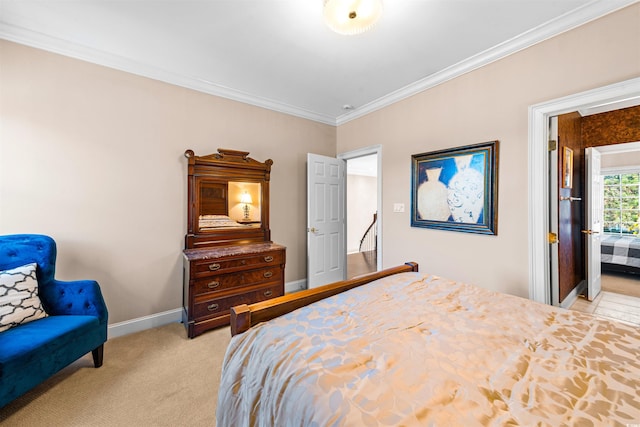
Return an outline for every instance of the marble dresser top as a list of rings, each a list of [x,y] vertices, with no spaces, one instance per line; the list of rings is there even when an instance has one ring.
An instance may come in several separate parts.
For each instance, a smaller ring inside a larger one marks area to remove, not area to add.
[[[222,257],[238,255],[245,255],[255,253],[261,253],[276,250],[280,250],[287,249],[283,246],[269,241],[264,243],[244,244],[225,246],[202,248],[186,249],[183,251],[184,255],[188,260],[209,259],[214,259]]]

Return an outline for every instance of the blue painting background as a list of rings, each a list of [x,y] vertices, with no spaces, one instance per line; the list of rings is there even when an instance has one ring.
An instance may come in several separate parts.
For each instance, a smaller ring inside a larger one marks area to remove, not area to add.
[[[455,161],[456,155],[430,160],[423,160],[418,163],[418,179],[419,181],[416,188],[421,184],[428,181],[426,170],[436,168],[442,168],[439,179],[445,186],[449,187],[449,182],[451,179],[458,171]],[[470,168],[474,169],[481,173],[485,177],[485,161],[486,153],[482,152],[473,155],[470,164]],[[478,223],[484,223],[484,208],[477,222]],[[453,219],[450,215],[448,221],[453,221]],[[463,153],[459,155],[467,155],[470,153]]]

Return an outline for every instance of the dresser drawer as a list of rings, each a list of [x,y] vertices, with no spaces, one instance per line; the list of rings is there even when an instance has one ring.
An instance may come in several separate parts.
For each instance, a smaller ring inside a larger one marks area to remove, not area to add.
[[[189,337],[191,338],[216,327],[229,324],[231,306],[243,304],[251,304],[284,295],[284,269],[286,258],[286,247],[271,242],[226,245],[185,249],[183,253],[183,320]]]
[[[222,314],[228,313],[231,307],[242,304],[249,304],[262,301],[282,295],[283,287],[281,284],[275,284],[270,286],[259,288],[245,292],[241,294],[230,295],[225,297],[213,298],[200,302],[194,303],[194,316],[196,321],[211,316],[218,316]]]
[[[254,267],[258,268],[262,266],[278,265],[283,262],[283,251],[274,251],[251,255],[247,255],[240,257],[217,259],[199,260],[194,262],[192,271],[196,278],[201,277],[205,277],[221,273],[226,273],[249,267]]]
[[[194,295],[197,295],[240,287],[248,286],[271,282],[280,282],[282,279],[282,269],[279,265],[272,267],[226,274],[227,275],[217,275],[195,280],[193,291]]]

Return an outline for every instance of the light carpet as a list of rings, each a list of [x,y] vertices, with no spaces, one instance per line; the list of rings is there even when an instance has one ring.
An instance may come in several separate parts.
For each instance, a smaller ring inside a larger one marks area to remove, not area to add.
[[[640,298],[640,276],[636,275],[619,273],[603,273],[601,277],[601,282],[602,290],[604,291],[626,295]]]
[[[34,389],[0,409],[0,424],[4,427],[17,427],[62,426],[67,427],[107,426],[111,427],[130,426],[215,426],[215,415],[219,382],[223,358],[230,339],[230,332],[228,327],[210,331],[194,339],[187,338],[184,326],[179,322],[110,340],[105,344],[104,365],[95,370],[90,353],[58,373]]]

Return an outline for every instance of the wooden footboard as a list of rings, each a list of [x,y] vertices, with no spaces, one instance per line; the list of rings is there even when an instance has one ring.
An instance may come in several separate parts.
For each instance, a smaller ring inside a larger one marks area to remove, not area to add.
[[[414,262],[408,262],[401,266],[394,267],[377,272],[330,284],[286,295],[265,301],[249,305],[243,304],[231,308],[231,335],[233,336],[244,332],[256,324],[269,320],[320,300],[368,283],[381,278],[404,272],[418,271],[418,264]]]

